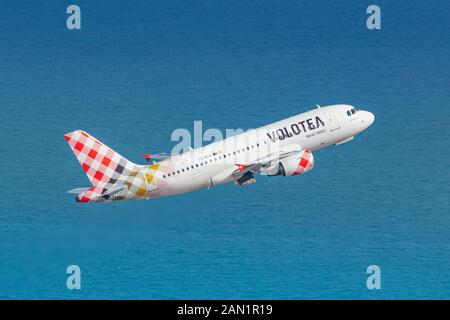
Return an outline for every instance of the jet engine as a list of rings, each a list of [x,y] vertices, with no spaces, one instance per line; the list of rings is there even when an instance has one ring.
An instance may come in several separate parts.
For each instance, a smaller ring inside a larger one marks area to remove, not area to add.
[[[314,159],[311,150],[304,150],[286,158],[271,166],[267,170],[267,174],[270,176],[279,176],[277,175],[286,176],[293,176],[305,173],[313,169],[314,165]]]

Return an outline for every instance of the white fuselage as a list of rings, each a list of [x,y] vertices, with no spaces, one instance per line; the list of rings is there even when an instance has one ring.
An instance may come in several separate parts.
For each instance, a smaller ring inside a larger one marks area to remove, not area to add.
[[[373,114],[367,111],[357,111],[352,113],[353,106],[347,105],[332,105],[311,110],[265,126],[257,129],[248,131],[228,138],[161,161],[159,165],[170,168],[170,172],[157,171],[155,174],[166,183],[154,194],[148,193],[146,197],[154,197],[172,195],[188,192],[221,184],[232,182],[229,174],[237,169],[237,165],[253,163],[268,157],[278,149],[288,148],[314,151],[332,145],[348,141],[371,125],[374,120]]]

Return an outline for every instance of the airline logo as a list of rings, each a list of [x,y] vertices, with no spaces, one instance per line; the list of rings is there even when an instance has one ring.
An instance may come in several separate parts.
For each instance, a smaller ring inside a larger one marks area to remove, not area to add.
[[[311,131],[316,129],[320,127],[324,127],[325,125],[324,121],[319,118],[321,117],[317,116],[314,118],[309,118],[300,122],[291,124],[290,126],[277,129],[272,131],[272,133],[267,133],[267,134],[273,143],[277,140],[283,140],[286,138],[290,138],[303,132]]]

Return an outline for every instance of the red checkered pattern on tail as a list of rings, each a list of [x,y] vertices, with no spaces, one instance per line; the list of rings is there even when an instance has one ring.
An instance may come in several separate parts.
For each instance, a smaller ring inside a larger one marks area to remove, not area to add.
[[[97,186],[99,184],[114,184],[117,179],[122,175],[128,173],[135,165],[87,133],[81,130],[78,130],[64,135],[74,153],[93,186]]]

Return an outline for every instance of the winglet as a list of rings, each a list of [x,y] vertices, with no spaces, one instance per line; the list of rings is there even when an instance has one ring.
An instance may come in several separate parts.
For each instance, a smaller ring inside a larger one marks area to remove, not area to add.
[[[144,156],[147,162],[149,162],[152,156],[152,154],[144,154]]]

